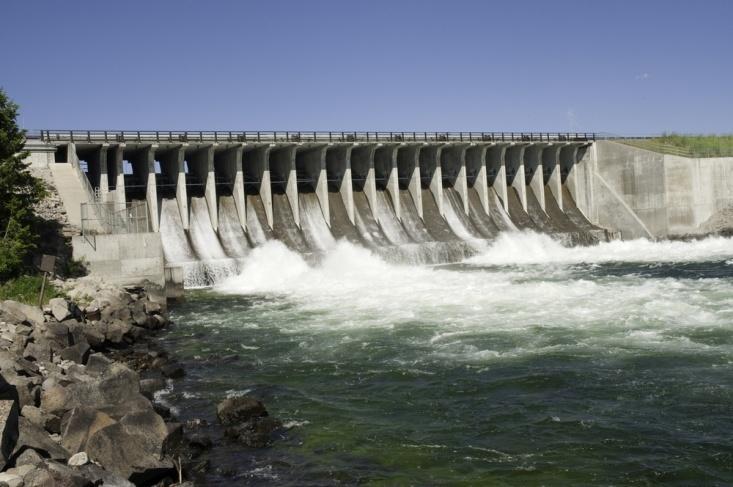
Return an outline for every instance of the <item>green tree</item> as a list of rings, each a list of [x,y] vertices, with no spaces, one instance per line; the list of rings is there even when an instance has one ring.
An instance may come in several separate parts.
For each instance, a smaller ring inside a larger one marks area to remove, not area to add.
[[[45,186],[42,181],[32,175],[28,170],[28,164],[24,162],[28,154],[24,149],[25,139],[25,131],[18,127],[17,122],[18,106],[7,95],[4,90],[0,89],[0,233],[0,279],[7,279],[19,274],[27,263],[31,251],[35,248],[37,237],[32,230],[34,217],[33,208],[46,194]]]

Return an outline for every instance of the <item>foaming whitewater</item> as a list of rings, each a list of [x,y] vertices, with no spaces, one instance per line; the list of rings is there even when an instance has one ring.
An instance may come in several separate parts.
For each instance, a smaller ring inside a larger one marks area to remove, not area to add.
[[[545,234],[541,234],[530,231],[501,233],[489,246],[487,250],[479,255],[469,258],[466,262],[476,265],[492,265],[559,264],[619,262],[679,262],[706,261],[722,259],[733,254],[733,239],[722,237],[710,237],[705,239],[692,241],[661,241],[655,242],[645,239],[604,242],[592,246],[580,247],[566,247],[556,240]]]
[[[214,464],[246,467],[249,481],[264,470],[277,477],[279,486],[374,483],[431,485],[461,482],[472,485],[533,484],[543,485],[644,484],[663,478],[682,484],[729,485],[733,479],[728,453],[733,451],[733,398],[730,393],[733,359],[733,244],[727,237],[687,242],[618,242],[568,249],[549,237],[528,232],[509,232],[494,240],[484,252],[456,265],[408,265],[391,263],[377,251],[340,241],[314,261],[273,240],[252,250],[236,275],[222,280],[212,290],[191,294],[188,301],[172,310],[177,326],[166,339],[196,371],[176,384],[170,398],[180,405],[181,420],[201,416],[216,425],[210,404],[239,391],[263,397],[271,413],[293,427],[285,440],[253,457],[226,445],[213,448]],[[214,473],[208,483],[232,483]]]

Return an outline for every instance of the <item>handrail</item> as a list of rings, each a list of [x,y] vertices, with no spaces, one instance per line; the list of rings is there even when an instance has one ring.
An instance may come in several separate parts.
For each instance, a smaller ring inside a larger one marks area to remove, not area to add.
[[[295,143],[310,142],[442,142],[549,142],[553,141],[586,142],[596,140],[597,134],[582,132],[468,132],[348,131],[140,131],[110,130],[44,130],[27,131],[27,137],[45,142],[114,143],[171,143],[204,142],[225,143],[248,142],[291,142]]]

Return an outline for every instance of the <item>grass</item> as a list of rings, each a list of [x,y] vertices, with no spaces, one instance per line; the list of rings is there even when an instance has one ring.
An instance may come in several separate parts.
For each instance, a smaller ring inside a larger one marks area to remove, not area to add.
[[[658,152],[689,157],[733,157],[733,134],[723,135],[687,135],[671,133],[662,135],[652,139],[631,139],[624,141],[627,144]]]
[[[35,306],[38,305],[38,301],[42,282],[42,276],[34,276],[25,275],[10,280],[0,284],[0,300],[12,300]],[[47,282],[44,297],[44,304],[47,304],[50,299],[64,296],[60,289]]]

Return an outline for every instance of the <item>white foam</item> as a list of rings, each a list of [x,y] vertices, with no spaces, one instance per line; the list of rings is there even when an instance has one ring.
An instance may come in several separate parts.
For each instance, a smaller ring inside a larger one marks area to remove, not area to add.
[[[586,247],[565,247],[547,235],[527,231],[525,232],[507,232],[500,234],[484,253],[468,259],[468,263],[480,265],[564,264],[618,262],[684,262],[718,260],[733,256],[733,238],[715,237],[693,241],[667,241],[655,242],[645,239],[606,242]]]

